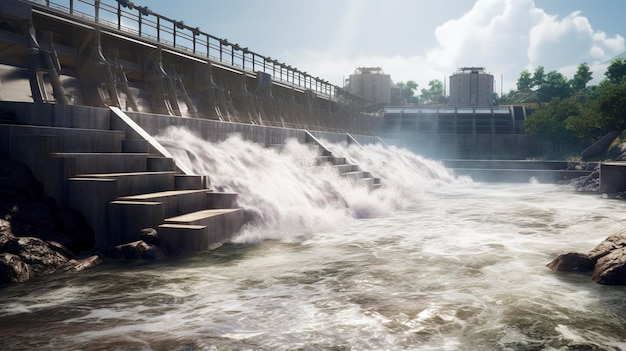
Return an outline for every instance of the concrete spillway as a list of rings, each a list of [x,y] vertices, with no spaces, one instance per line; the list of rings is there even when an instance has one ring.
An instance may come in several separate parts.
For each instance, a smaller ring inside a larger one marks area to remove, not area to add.
[[[0,154],[25,163],[42,183],[46,193],[63,206],[79,209],[93,228],[96,235],[96,248],[104,248],[136,240],[140,230],[147,227],[156,228],[166,248],[173,253],[204,250],[210,246],[231,239],[243,225],[244,212],[237,206],[237,193],[222,192],[210,187],[207,174],[197,174],[179,163],[153,137],[172,125],[185,126],[208,140],[222,140],[235,133],[266,147],[273,147],[290,138],[305,143],[314,143],[319,149],[319,163],[332,165],[341,174],[374,189],[380,186],[380,180],[327,149],[314,135],[355,143],[357,139],[364,143],[381,142],[379,138],[344,134],[314,132],[298,129],[279,128],[160,115],[134,114],[130,116],[115,107],[109,109],[67,105],[0,102],[0,113],[3,117],[0,126]]]

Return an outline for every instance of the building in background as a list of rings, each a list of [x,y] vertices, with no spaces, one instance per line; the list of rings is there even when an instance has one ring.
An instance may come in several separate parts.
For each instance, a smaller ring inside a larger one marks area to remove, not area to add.
[[[370,101],[374,104],[384,106],[390,104],[391,100],[392,81],[390,75],[384,73],[380,67],[360,67],[355,70],[354,74],[351,74],[347,80],[345,81],[344,88],[351,93]]]
[[[491,106],[494,89],[494,76],[486,72],[484,67],[462,67],[449,78],[449,106]]]

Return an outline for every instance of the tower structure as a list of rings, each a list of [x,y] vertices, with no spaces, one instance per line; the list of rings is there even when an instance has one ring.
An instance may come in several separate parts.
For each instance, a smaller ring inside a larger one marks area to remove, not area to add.
[[[450,77],[449,89],[450,93],[448,106],[488,106],[492,105],[492,98],[494,91],[494,76],[486,72],[484,67],[462,67]]]

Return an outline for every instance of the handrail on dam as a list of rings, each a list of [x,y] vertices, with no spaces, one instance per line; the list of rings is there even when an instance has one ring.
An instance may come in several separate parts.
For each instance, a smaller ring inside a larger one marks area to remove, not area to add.
[[[41,10],[49,10],[58,12],[91,22],[161,44],[172,47],[182,52],[204,58],[250,72],[262,72],[271,75],[273,80],[305,90],[310,90],[323,97],[333,100],[340,100],[348,96],[353,99],[358,98],[343,89],[323,79],[311,75],[291,66],[255,52],[247,48],[204,32],[198,27],[192,27],[187,25],[182,21],[175,20],[151,11],[147,6],[139,6],[128,0],[22,0]]]

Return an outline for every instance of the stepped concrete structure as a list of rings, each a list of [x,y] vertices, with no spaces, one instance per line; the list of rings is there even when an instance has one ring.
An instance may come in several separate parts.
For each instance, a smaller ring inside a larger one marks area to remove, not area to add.
[[[333,155],[315,136],[316,131],[336,140],[343,138],[348,142],[380,142],[374,135],[381,118],[363,113],[371,103],[324,80],[178,21],[153,12],[147,7],[120,0],[64,0],[52,1],[5,0],[0,3],[0,155],[24,162],[42,183],[46,193],[61,205],[80,210],[96,233],[95,250],[136,240],[140,229],[154,227],[168,251],[174,253],[203,250],[232,238],[243,225],[243,210],[237,207],[237,194],[213,191],[209,186],[208,175],[198,175],[178,164],[164,147],[152,138],[170,126],[183,126],[193,130],[209,141],[223,140],[233,133],[268,147],[294,137],[304,143],[315,143],[320,150],[319,163],[330,163],[342,174],[375,189],[381,185],[379,179],[340,156]],[[351,136],[347,130],[363,136]]]
[[[46,193],[61,205],[80,210],[93,228],[96,235],[95,248],[100,249],[136,240],[140,230],[149,227],[156,229],[168,252],[179,253],[203,250],[232,238],[242,228],[244,217],[243,210],[237,207],[237,194],[213,191],[209,186],[208,175],[198,175],[178,165],[166,149],[152,137],[164,131],[171,125],[193,129],[208,140],[220,141],[235,133],[267,147],[283,143],[289,138],[295,138],[302,143],[314,144],[319,150],[318,164],[328,163],[336,167],[339,173],[376,190],[380,185],[380,180],[343,157],[335,155],[318,139],[356,144],[382,142],[377,137],[273,127],[172,116],[135,113],[128,115],[116,107],[104,108],[51,104],[0,102],[0,154],[25,163],[42,183]]]

